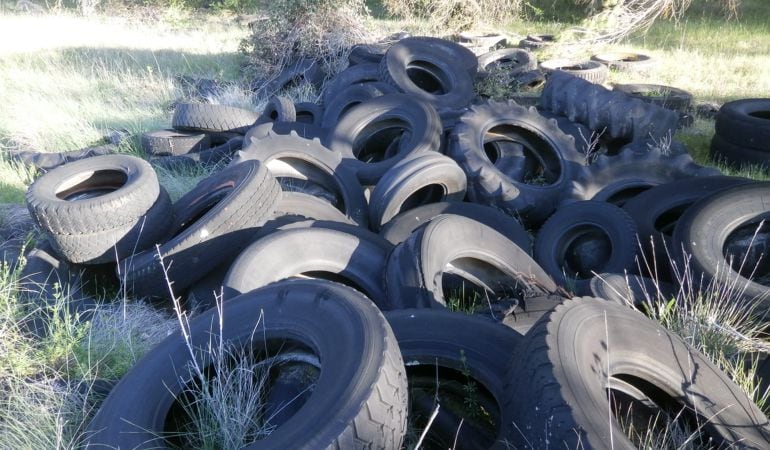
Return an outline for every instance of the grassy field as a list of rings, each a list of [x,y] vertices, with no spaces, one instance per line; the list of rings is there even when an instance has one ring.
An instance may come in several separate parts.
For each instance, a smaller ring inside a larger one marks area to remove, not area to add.
[[[179,74],[243,83],[238,45],[249,31],[228,16],[198,16],[172,10],[123,17],[98,16],[86,18],[63,14],[35,16],[0,13],[0,152],[11,149],[31,149],[52,152],[65,151],[104,143],[104,136],[113,131],[126,131],[132,135],[169,126],[174,102],[184,95],[174,78]],[[16,270],[0,267],[0,393],[0,448],[38,449],[51,448],[74,448],[83,438],[83,427],[99,399],[92,386],[96,379],[118,379],[144,352],[178,326],[174,317],[126,298],[122,293],[108,293],[93,319],[81,324],[66,315],[51,322],[51,336],[40,343],[24,336],[19,326],[29,312],[28,297],[20,296]],[[634,37],[614,48],[651,53],[659,63],[645,75],[611,74],[610,82],[639,82],[669,84],[691,91],[699,102],[721,102],[744,97],[769,97],[770,89],[770,7],[762,5],[767,0],[745,0],[742,20],[726,22],[709,10],[693,10],[680,23],[660,22],[646,35]],[[679,312],[658,311],[659,318],[682,330],[694,344],[736,349],[746,342],[726,339],[710,326],[715,321],[725,328],[755,339],[756,324],[736,312],[713,309],[701,298],[692,298],[690,306]],[[19,165],[0,159],[0,203],[23,203],[24,191],[35,175]],[[698,119],[695,126],[678,134],[698,160],[707,163],[707,147],[713,133],[713,121]],[[568,21],[517,21],[504,27],[511,34],[562,31],[575,24]],[[200,173],[183,177],[163,172],[160,179],[176,198],[200,177]],[[236,84],[217,99],[223,103],[256,108],[258,103]],[[609,47],[573,48],[565,55],[552,51],[547,56],[583,57]],[[386,34],[404,25],[379,18],[372,23]],[[125,152],[138,152],[135,137],[120,144]],[[753,389],[753,380],[742,380],[748,392]],[[66,286],[59,298],[67,300]]]

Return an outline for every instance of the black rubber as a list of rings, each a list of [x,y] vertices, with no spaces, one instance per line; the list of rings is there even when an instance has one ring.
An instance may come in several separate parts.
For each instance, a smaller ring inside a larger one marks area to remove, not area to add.
[[[493,443],[505,441],[508,437],[500,433],[500,408],[504,401],[504,385],[508,359],[522,339],[521,335],[491,320],[443,310],[427,309],[410,309],[386,312],[386,317],[398,341],[402,356],[407,365],[407,377],[409,382],[411,406],[410,411],[410,421],[417,427],[424,426],[435,406],[434,401],[440,402],[439,413],[424,440],[425,448],[451,448],[456,441],[455,448],[489,448]],[[456,391],[466,391],[460,398],[452,398]],[[420,401],[421,396],[428,397],[427,405],[423,406]],[[484,414],[469,409],[484,407]],[[450,419],[463,418],[462,426]]]
[[[523,49],[511,48],[496,50],[478,56],[478,77],[483,78],[493,72],[502,71],[514,75],[530,71],[537,69],[537,59],[529,52]]]
[[[621,72],[637,72],[649,70],[654,65],[655,61],[650,55],[628,52],[607,52],[596,54],[591,56],[591,60],[606,65],[609,69]]]
[[[651,84],[614,84],[612,90],[623,92],[633,97],[641,100],[664,108],[685,113],[690,107],[693,98],[692,94],[684,90],[670,86]]]
[[[609,70],[605,65],[595,61],[579,61],[564,59],[553,59],[544,61],[539,64],[540,68],[548,73],[557,72],[563,72],[595,84],[602,84],[607,80]]]
[[[390,242],[396,245],[404,241],[417,229],[422,225],[443,214],[457,215],[469,218],[484,224],[491,228],[496,230],[529,254],[531,254],[532,246],[532,237],[517,219],[492,207],[475,203],[463,202],[438,202],[424,205],[405,211],[397,215],[380,229],[380,235]]]
[[[208,104],[180,103],[176,105],[172,121],[172,128],[179,130],[214,132],[232,132],[244,135],[259,117],[258,113],[240,108],[220,105]]]
[[[142,148],[147,155],[158,156],[183,155],[192,152],[198,152],[211,147],[211,140],[209,136],[203,133],[185,132],[174,130],[160,130],[156,131],[143,133],[141,137],[141,144]]]
[[[563,302],[566,298],[556,295],[547,295],[545,296],[538,296],[517,300],[516,305],[502,317],[502,324],[524,335],[548,312]]]
[[[556,41],[556,37],[554,35],[546,34],[536,34],[532,35],[527,35],[527,37],[519,42],[518,46],[522,48],[530,49],[535,50],[544,48],[549,46]]]
[[[247,160],[257,160],[263,163],[279,181],[283,190],[303,192],[323,198],[330,202],[345,215],[363,226],[368,225],[368,212],[364,192],[355,175],[348,167],[339,153],[333,151],[321,144],[320,140],[301,138],[294,130],[287,134],[278,134],[271,129],[263,138],[258,139],[252,138],[250,144],[237,154],[232,163],[234,165]]]
[[[337,96],[351,86],[363,83],[374,82],[380,82],[379,67],[379,60],[375,63],[367,63],[352,65],[339,73],[325,84],[322,96],[322,104],[325,107]]]
[[[717,134],[726,141],[741,147],[770,152],[770,99],[761,98],[738,100],[726,103],[720,108],[716,116],[715,128]]]
[[[204,150],[200,152],[174,156],[168,156],[152,159],[151,162],[154,166],[174,171],[193,170],[201,168],[215,168],[219,166],[228,164],[232,159],[236,152],[242,149],[244,137],[239,135],[218,146]]]
[[[655,186],[686,178],[713,176],[720,175],[720,171],[710,167],[700,166],[693,161],[689,154],[667,154],[660,148],[648,148],[643,152],[637,152],[634,147],[629,147],[615,156],[599,155],[576,182],[575,198],[583,200],[591,200],[606,201],[620,206],[642,192]]]
[[[31,216],[38,227],[45,232],[59,234],[80,234],[100,232],[135,224],[138,217],[146,213],[157,200],[160,192],[157,176],[149,163],[139,158],[127,155],[106,155],[86,159],[63,165],[39,177],[29,188],[26,194],[26,201]]]
[[[75,233],[65,234],[47,233],[46,238],[61,256],[69,262],[79,264],[92,264],[115,263],[134,254],[145,250],[162,241],[172,225],[173,216],[171,202],[168,194],[164,188],[160,187],[158,199],[146,212],[138,217],[131,223],[108,229],[90,233]]]
[[[492,294],[491,301],[501,294],[507,296],[526,296],[535,293],[553,293],[558,289],[555,283],[537,263],[521,248],[504,236],[488,226],[465,217],[453,215],[441,215],[416,231],[407,239],[395,247],[388,258],[385,279],[388,309],[399,309],[419,307],[445,307],[447,302],[443,291],[442,278],[443,274],[454,274]]]
[[[379,63],[391,45],[391,43],[379,42],[380,43],[364,44],[357,44],[352,47],[348,57],[350,67],[354,67],[367,64]]]
[[[712,160],[722,162],[740,170],[743,169],[748,169],[752,167],[758,167],[765,170],[770,167],[770,151],[766,151],[745,147],[741,147],[726,140],[719,134],[715,134],[710,145],[710,156]]]
[[[565,290],[585,295],[589,290],[589,282],[595,273],[609,272],[614,273],[623,273],[636,270],[636,257],[637,244],[635,223],[621,208],[605,202],[588,201],[569,204],[558,209],[541,227],[536,237],[534,247],[534,258],[549,275],[553,277]]]
[[[264,165],[256,161],[248,161],[228,168],[205,179],[173,205],[175,219],[168,240],[157,249],[151,249],[121,261],[118,274],[125,279],[125,285],[137,295],[170,298],[168,283],[171,281],[173,290],[180,292],[215,268],[220,263],[244,248],[261,225],[271,217],[274,208],[280,197],[280,187]],[[159,258],[163,259],[166,270],[165,274]]]
[[[295,122],[297,118],[297,114],[294,103],[290,98],[283,96],[276,95],[271,97],[262,111],[261,116],[259,120],[263,121],[282,122]]]
[[[358,104],[385,94],[395,93],[396,89],[390,85],[382,82],[366,82],[348,86],[339,91],[325,103],[325,107],[321,123],[322,127],[330,129],[334,127],[344,115],[353,107]]]
[[[296,122],[311,125],[320,126],[323,113],[323,108],[317,104],[312,102],[300,102],[295,104]]]
[[[311,58],[301,58],[287,66],[272,79],[263,86],[260,90],[269,95],[274,95],[288,88],[305,83],[312,85],[316,88],[320,87],[325,78],[320,62]]]
[[[508,434],[516,438],[508,443],[515,448],[546,448],[637,449],[619,425],[618,416],[625,418],[628,414],[621,405],[651,405],[652,412],[663,410],[674,416],[683,408],[682,415],[697,420],[696,432],[713,438],[705,447],[761,449],[770,446],[770,430],[767,419],[739,387],[703,355],[658,323],[629,308],[610,301],[586,297],[567,300],[538,322],[526,336],[511,362],[508,397],[510,401],[503,412]],[[607,388],[611,388],[620,407],[617,414],[609,417]]]
[[[412,96],[401,94],[387,94],[356,105],[347,112],[330,132],[326,140],[329,148],[341,154],[344,159],[343,165],[353,169],[362,185],[375,185],[388,169],[408,154],[413,152],[438,150],[442,128],[441,121],[436,111],[431,105]]]
[[[272,137],[272,134],[287,135],[293,133],[305,139],[317,139],[321,140],[325,138],[329,130],[323,128],[318,125],[303,123],[305,122],[266,122],[254,126],[247,132],[243,139],[243,147],[247,146],[254,141]]]
[[[553,211],[560,200],[571,193],[573,180],[582,173],[584,157],[576,150],[574,138],[563,133],[555,120],[543,118],[534,108],[524,108],[512,102],[506,103],[491,102],[471,107],[456,126],[447,153],[459,163],[468,176],[469,198],[474,201],[492,205],[529,223],[539,224]],[[486,144],[496,139],[515,144],[510,148],[490,147]]]
[[[311,219],[315,220],[334,221],[353,225],[357,225],[355,221],[336,208],[330,203],[318,197],[306,193],[289,191],[282,193],[281,197],[275,207],[272,220],[284,218],[287,216],[296,218],[299,220]],[[265,227],[269,227],[266,222]]]
[[[226,325],[219,334],[218,324],[220,319],[214,309],[197,317],[189,326],[190,341],[200,366],[205,367],[212,363],[212,356],[204,350],[212,342],[215,349],[220,341],[225,348],[240,348],[258,355],[266,350],[287,352],[298,346],[312,353],[322,364],[312,393],[301,408],[268,436],[249,444],[246,448],[305,449],[332,448],[400,448],[406,430],[407,408],[407,383],[404,366],[395,338],[384,317],[370,301],[352,289],[324,281],[291,279],[229,301],[224,305],[222,323]],[[174,411],[175,399],[194,386],[195,380],[188,365],[192,358],[180,333],[175,333],[162,342],[140,360],[112,391],[88,426],[85,448],[156,448],[168,445],[163,439],[165,428],[166,417]]]
[[[375,235],[357,231],[356,227],[342,227],[338,229],[314,227],[312,223],[300,228],[276,231],[258,240],[243,251],[233,263],[224,280],[224,295],[226,299],[260,288],[272,282],[291,277],[302,276],[341,282],[357,289],[381,307],[386,306],[382,275],[385,269],[386,258],[392,246]]]
[[[453,159],[436,152],[422,152],[410,154],[389,169],[376,185],[369,199],[369,219],[370,227],[375,231],[388,222],[399,213],[421,205],[441,201],[462,201],[466,194],[467,179],[464,172]]]
[[[411,97],[429,103],[438,109],[466,107],[474,97],[472,76],[468,68],[463,66],[462,60],[458,61],[455,47],[471,53],[474,67],[478,64],[474,55],[462,46],[439,39],[407,38],[396,43],[390,47],[380,63],[380,78],[384,81],[392,84]]]
[[[623,209],[632,217],[637,226],[639,243],[646,256],[646,264],[659,275],[664,278],[668,276],[670,269],[669,258],[672,247],[671,237],[677,222],[687,209],[697,201],[733,186],[750,182],[748,178],[720,176],[687,178],[664,183],[649,189],[632,198],[623,205]]]
[[[434,48],[443,52],[446,59],[453,62],[457,65],[464,68],[472,78],[477,74],[478,66],[478,59],[474,52],[459,43],[447,39],[429,36],[407,36],[398,41],[408,45],[412,42],[417,41],[431,45]]]
[[[732,187],[702,199],[689,208],[679,220],[673,234],[673,255],[681,272],[686,260],[695,280],[703,280],[703,287],[708,289],[707,285],[712,279],[727,286],[734,297],[744,297],[749,302],[737,306],[754,308],[752,312],[760,314],[770,309],[770,289],[765,285],[757,281],[751,281],[748,277],[753,274],[754,279],[765,278],[767,270],[767,264],[764,256],[756,257],[749,254],[744,262],[744,255],[731,255],[734,259],[732,266],[726,253],[732,236],[743,234],[750,238],[757,232],[757,239],[762,243],[767,232],[767,225],[758,230],[760,221],[770,219],[770,183],[756,182]]]

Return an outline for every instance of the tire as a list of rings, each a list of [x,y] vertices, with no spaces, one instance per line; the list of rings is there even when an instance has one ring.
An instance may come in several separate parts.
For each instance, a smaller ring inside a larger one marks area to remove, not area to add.
[[[715,176],[682,179],[662,184],[641,193],[628,201],[623,205],[623,209],[630,215],[636,224],[639,238],[639,244],[645,255],[647,267],[654,268],[660,277],[667,277],[670,269],[670,254],[673,249],[671,237],[678,221],[688,208],[701,199],[715,194],[730,187],[751,182],[749,179],[738,177]]]
[[[345,215],[363,226],[368,226],[368,212],[363,190],[352,171],[345,165],[342,157],[324,146],[316,139],[305,139],[298,136],[296,132],[285,135],[271,131],[263,138],[258,140],[252,139],[251,144],[238,153],[232,164],[236,165],[247,160],[257,160],[264,164],[281,183],[282,189],[309,193],[328,200]]]
[[[280,199],[276,205],[272,220],[280,219],[287,216],[305,220],[309,219],[314,220],[332,221],[354,225],[357,225],[356,222],[337,209],[330,203],[320,198],[307,194],[299,192],[283,192]],[[265,228],[269,225],[265,223]]]
[[[201,133],[187,133],[174,130],[161,130],[141,134],[141,144],[142,148],[147,155],[156,156],[183,155],[192,152],[197,152],[211,147],[211,141],[208,135]]]
[[[556,121],[544,118],[533,108],[527,109],[511,102],[507,103],[491,102],[471,107],[470,112],[462,116],[460,123],[456,127],[447,153],[459,163],[468,176],[469,198],[477,202],[492,205],[531,224],[541,223],[555,208],[560,199],[570,194],[573,180],[583,169],[582,163],[585,158],[576,150],[574,139],[558,129]],[[521,156],[504,154],[499,149],[490,156],[485,145],[493,135],[519,145]],[[523,172],[515,165],[521,163],[529,170],[517,179],[515,175]],[[545,179],[543,183],[537,184],[528,179],[537,177]]]
[[[413,309],[387,312],[386,317],[398,341],[402,357],[408,363],[407,374],[410,390],[411,409],[410,418],[413,422],[420,422],[415,416],[420,412],[425,413],[422,419],[426,420],[434,408],[433,401],[428,402],[427,408],[420,408],[420,398],[424,395],[441,403],[438,414],[426,437],[427,448],[439,448],[437,441],[444,443],[443,448],[450,448],[457,437],[455,448],[489,448],[496,442],[504,441],[508,438],[500,433],[500,409],[504,401],[504,390],[507,359],[497,355],[510,355],[522,339],[521,335],[491,320],[448,311],[431,309]],[[452,385],[460,385],[462,398],[452,398]],[[462,413],[473,407],[484,407],[485,414]],[[456,421],[449,419],[456,415],[463,419],[463,425],[458,428]],[[488,415],[488,420],[480,419],[482,415]],[[457,409],[465,410],[458,413]]]
[[[710,156],[712,160],[724,162],[730,166],[739,169],[749,169],[752,167],[757,167],[764,170],[770,167],[770,152],[739,146],[727,141],[720,134],[715,134],[710,145]]]
[[[542,448],[546,447],[600,449],[636,449],[619,425],[617,417],[608,418],[608,385],[615,392],[614,399],[620,403],[624,398],[633,398],[625,405],[653,404],[652,411],[662,409],[656,401],[669,404],[672,417],[684,406],[683,416],[698,416],[699,430],[716,440],[705,445],[717,447],[768,448],[770,435],[767,419],[736,385],[703,355],[661,325],[626,307],[605,300],[590,298],[576,298],[564,302],[535,325],[525,338],[512,361],[508,379],[512,380],[507,397],[510,401],[504,413],[506,425],[517,438],[510,443],[515,448]]]
[[[540,62],[540,68],[549,73],[560,71],[595,84],[603,84],[607,79],[609,72],[606,65],[593,61],[578,61],[563,59],[553,59]]]
[[[321,122],[321,126],[328,129],[333,128],[348,111],[354,106],[385,94],[395,93],[396,89],[386,83],[380,82],[367,82],[352,85],[345,88],[332,97],[326,105]]]
[[[375,63],[364,63],[351,66],[342,71],[326,83],[322,95],[322,103],[325,108],[332,100],[350,87],[355,85],[372,82],[381,82],[379,70],[379,60]]]
[[[716,134],[726,141],[738,146],[770,153],[770,103],[770,99],[743,99],[725,103],[720,109],[716,116],[715,130]]]
[[[132,223],[110,229],[91,233],[71,234],[64,234],[48,233],[46,237],[58,254],[71,263],[91,265],[95,264],[114,263],[134,254],[145,250],[162,241],[171,227],[173,218],[171,201],[165,189],[161,187],[157,201],[150,209],[140,216]]]
[[[309,58],[301,58],[285,68],[262,88],[262,92],[272,96],[292,86],[300,85],[303,81],[319,89],[325,78],[325,75],[320,64],[317,60]]]
[[[250,444],[245,448],[399,448],[406,430],[407,384],[403,362],[390,326],[374,305],[352,289],[326,282],[311,280],[293,280],[276,284],[227,302],[224,307],[222,322],[228,325],[220,333],[215,327],[219,320],[215,310],[210,310],[191,322],[189,330],[192,347],[203,349],[211,340],[222,341],[224,346],[246,347],[256,352],[268,347],[265,336],[275,342],[299,343],[314,353],[323,366],[312,393],[299,411],[268,436]],[[111,392],[89,425],[86,448],[147,448],[167,445],[159,436],[164,432],[164,420],[192,378],[185,370],[192,359],[180,334],[176,333],[162,342],[136,364]],[[206,366],[213,359],[202,352],[195,352],[200,365]],[[355,383],[340,383],[340,380],[355,380]]]
[[[620,206],[646,190],[656,186],[686,178],[716,176],[721,174],[718,170],[696,164],[688,154],[668,155],[663,153],[660,148],[653,148],[641,153],[634,151],[634,147],[623,150],[616,156],[599,155],[580,179],[576,179],[575,199],[605,201]]]
[[[262,287],[273,282],[292,277],[301,276],[330,279],[353,287],[369,298],[380,307],[385,306],[385,296],[381,274],[384,272],[387,255],[391,248],[389,243],[384,243],[378,239],[371,239],[364,233],[354,234],[328,228],[303,227],[296,229],[277,231],[257,241],[245,249],[233,263],[224,280],[224,298],[229,299]],[[264,265],[266,261],[270,261],[269,266]]]
[[[479,77],[483,78],[491,72],[503,70],[513,75],[537,69],[537,59],[529,52],[525,50],[513,48],[507,48],[489,52],[479,56],[478,55]]]
[[[641,311],[645,311],[645,305],[651,306],[661,301],[667,303],[676,296],[677,292],[673,285],[637,275],[610,273],[601,273],[591,279],[589,285],[590,295],[626,306],[632,306]]]
[[[556,295],[548,295],[546,296],[539,296],[522,299],[503,317],[502,324],[523,335],[524,335],[547,313],[563,302],[566,298]]]
[[[260,116],[255,112],[234,107],[220,105],[181,103],[176,105],[172,121],[173,129],[187,131],[222,132],[230,132],[244,134],[251,128]]]
[[[478,60],[476,54],[468,48],[453,41],[441,38],[426,36],[411,36],[399,40],[398,42],[407,45],[411,44],[411,42],[418,42],[432,46],[434,49],[442,51],[448,61],[452,61],[457,65],[463,67],[472,79],[476,76],[478,69]]]
[[[749,272],[754,271],[754,278],[763,277],[767,269],[761,260],[756,262],[749,260],[743,262],[744,258],[740,255],[734,255],[736,265],[743,265],[743,270],[739,272],[731,266],[725,254],[732,235],[742,229],[752,236],[760,222],[770,216],[767,206],[770,202],[770,183],[754,182],[733,187],[702,199],[689,208],[677,223],[673,236],[673,256],[679,267],[688,267],[693,273],[693,279],[702,280],[702,285],[707,286],[712,280],[729,286],[733,295],[744,297],[749,302],[739,303],[737,307],[752,308],[752,313],[761,314],[770,308],[770,290],[767,286],[748,279]],[[765,232],[764,227],[757,232],[760,240]]]
[[[692,102],[693,97],[691,93],[674,87],[662,85],[648,84],[614,84],[612,90],[623,92],[628,95],[654,105],[684,113],[688,111]]]
[[[302,102],[295,104],[296,118],[297,123],[307,124],[317,126],[321,126],[321,119],[323,115],[323,109],[315,103],[309,102]]]
[[[380,230],[380,235],[396,246],[405,240],[422,225],[444,214],[459,215],[479,222],[499,232],[526,252],[531,255],[532,247],[532,237],[517,219],[494,208],[480,204],[463,202],[438,202],[424,205],[402,212],[384,225]]]
[[[434,151],[439,149],[442,126],[439,116],[430,105],[411,96],[400,94],[387,94],[362,103],[351,108],[328,134],[327,141],[329,148],[341,154],[344,159],[344,165],[354,171],[362,185],[375,185],[387,170],[411,152]],[[401,137],[407,137],[406,141],[401,141]]]
[[[538,50],[549,46],[556,41],[556,37],[554,35],[544,34],[538,34],[534,35],[529,35],[524,39],[519,42],[519,47],[527,49]]]
[[[376,231],[399,213],[421,205],[441,201],[462,201],[465,196],[467,183],[465,174],[454,160],[438,153],[432,152],[425,152],[411,154],[389,169],[376,185],[369,201],[370,227]]]
[[[464,32],[459,33],[458,38],[459,44],[465,47],[473,47],[489,49],[497,49],[501,47],[505,47],[507,43],[507,39],[504,35],[497,33],[485,33],[483,34],[464,31]]]
[[[372,44],[357,44],[352,47],[348,57],[350,67],[353,67],[368,64],[376,64],[380,62],[391,45],[390,43],[374,43]]]
[[[189,153],[185,155],[171,156],[167,156],[153,159],[151,162],[154,166],[173,171],[196,170],[200,168],[215,168],[221,164],[226,165],[231,161],[236,152],[242,149],[244,138],[240,135],[229,140],[225,143],[216,147],[204,150],[198,153]]]
[[[135,224],[139,217],[146,213],[158,199],[160,190],[156,174],[148,163],[138,158],[126,155],[106,155],[82,160],[61,166],[39,177],[29,188],[26,194],[26,203],[35,224],[46,233],[59,234],[82,234],[103,232]]]
[[[473,57],[474,68],[477,62],[474,54],[461,46],[438,39],[407,38],[391,46],[380,63],[380,79],[391,84],[409,96],[428,103],[438,109],[448,109],[461,108],[469,105],[474,96],[473,83],[469,69],[462,62],[452,58],[457,58],[455,47],[469,52]]]
[[[534,248],[534,257],[538,264],[565,289],[582,295],[589,291],[589,282],[595,273],[607,272],[614,273],[624,273],[635,270],[636,266],[637,230],[634,222],[621,208],[608,203],[587,201],[569,204],[557,210],[543,225],[536,236]]]
[[[168,282],[173,283],[173,289],[179,292],[204,276],[231,255],[235,255],[246,246],[259,227],[270,217],[280,197],[280,188],[265,166],[255,161],[247,161],[219,172],[205,179],[173,205],[175,220],[168,240],[157,249],[148,250],[123,261],[119,264],[120,275],[125,276],[125,285],[137,295],[167,298],[169,294]],[[165,274],[160,258],[166,267]]]
[[[451,215],[441,215],[419,229],[403,242],[395,247],[388,258],[385,279],[388,309],[423,308],[443,308],[447,304],[442,285],[442,276],[446,273],[456,274],[468,282],[494,294],[505,290],[506,297],[532,293],[554,293],[557,289],[556,284],[525,251],[492,228],[468,218]]]
[[[317,125],[308,124],[301,122],[266,122],[254,126],[247,132],[243,139],[243,147],[246,147],[253,142],[272,137],[274,135],[284,135],[295,134],[300,137],[306,139],[315,139],[322,140],[326,138],[329,130],[322,128]]]
[[[260,120],[275,122],[295,122],[297,118],[297,114],[294,103],[290,98],[276,95],[270,98],[262,112]]]
[[[610,52],[592,55],[590,59],[606,66],[610,69],[620,72],[637,72],[649,70],[654,64],[654,59],[650,56],[645,54],[626,52]]]

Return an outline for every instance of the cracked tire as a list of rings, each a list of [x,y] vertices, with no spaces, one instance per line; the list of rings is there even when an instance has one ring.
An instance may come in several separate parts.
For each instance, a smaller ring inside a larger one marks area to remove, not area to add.
[[[655,412],[661,409],[673,415],[683,408],[683,415],[698,421],[700,432],[715,441],[703,443],[710,448],[738,447],[754,449],[769,448],[770,436],[767,418],[727,376],[704,356],[660,324],[629,308],[607,300],[585,297],[567,300],[539,321],[525,337],[511,361],[508,392],[504,418],[514,448],[534,448],[637,449],[638,445],[627,438],[616,416],[626,416],[625,407],[609,419],[607,387],[611,388],[618,406],[633,404],[638,413],[643,407]]]
[[[248,449],[271,449],[400,448],[406,429],[407,407],[407,384],[404,366],[396,340],[386,320],[373,303],[352,289],[329,282],[313,280],[289,280],[231,300],[224,305],[222,321],[227,325],[220,334],[216,308],[205,312],[190,323],[189,332],[193,348],[202,349],[213,340],[255,352],[265,348],[280,348],[281,343],[301,345],[313,352],[322,365],[312,393],[299,410],[269,435],[248,445]],[[192,358],[180,333],[175,333],[146,354],[113,389],[89,425],[85,448],[155,448],[168,446],[162,437],[166,419],[176,400],[194,382],[186,370]],[[196,351],[196,358],[203,367],[212,362],[206,351]]]

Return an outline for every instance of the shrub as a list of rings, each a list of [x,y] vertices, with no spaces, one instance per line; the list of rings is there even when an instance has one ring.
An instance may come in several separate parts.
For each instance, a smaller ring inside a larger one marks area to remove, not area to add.
[[[383,5],[388,13],[395,17],[406,18],[412,18],[417,17],[434,22],[437,28],[443,25],[447,31],[460,31],[471,28],[479,22],[502,22],[512,19],[520,14],[525,3],[521,0],[383,0]]]

